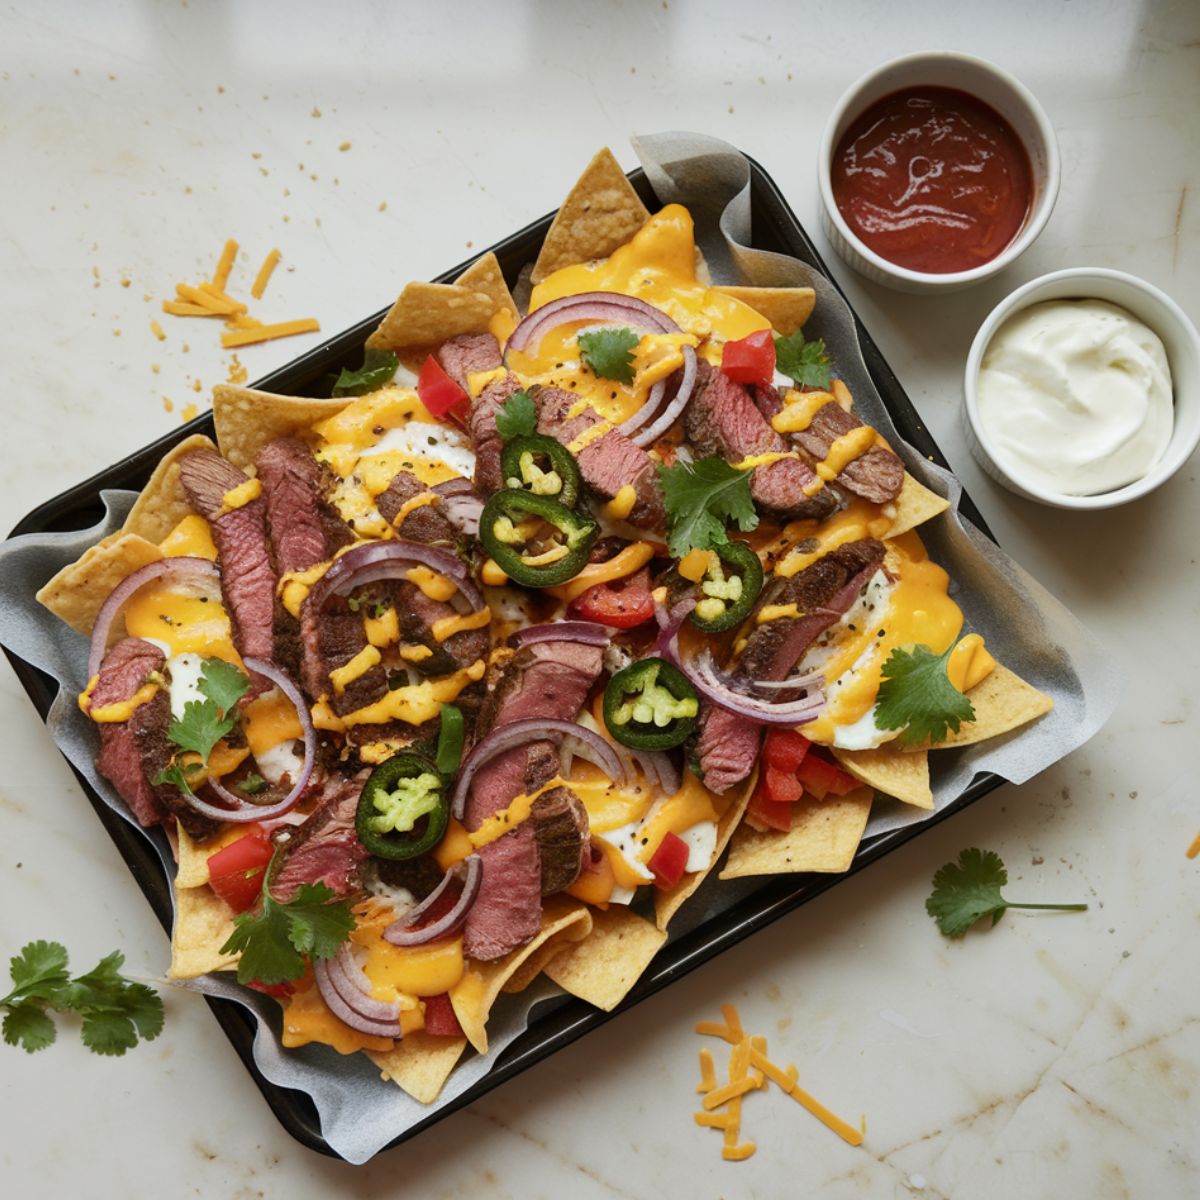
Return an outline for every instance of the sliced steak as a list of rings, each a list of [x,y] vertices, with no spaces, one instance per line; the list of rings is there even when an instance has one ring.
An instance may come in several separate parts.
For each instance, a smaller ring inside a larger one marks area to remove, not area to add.
[[[590,827],[586,807],[569,787],[558,786],[542,794],[532,805],[531,814],[540,861],[541,895],[549,895],[571,886],[581,873],[583,853],[590,848]]]
[[[834,479],[837,485],[872,503],[883,504],[894,500],[902,488],[905,474],[903,463],[891,450],[881,446],[874,446],[848,464]],[[834,441],[864,424],[851,412],[844,409],[835,401],[830,401],[818,410],[808,428],[790,435],[816,462],[824,459]],[[782,406],[777,389],[758,388],[755,392],[755,402],[768,421]]]
[[[292,899],[302,884],[324,884],[340,897],[357,889],[359,868],[369,854],[358,838],[355,823],[358,800],[367,777],[365,771],[351,778],[336,774],[328,775],[322,783],[319,803],[304,823],[296,828],[281,854],[281,860],[270,886],[271,895],[282,903]]]
[[[497,339],[490,333],[458,335],[443,343],[436,353],[436,358],[443,369],[465,391],[469,391],[469,374],[495,370],[504,364]]]
[[[534,828],[527,820],[507,834],[481,847],[478,852],[482,868],[480,891],[467,916],[464,934],[464,952],[471,958],[484,961],[500,958],[532,939],[541,927],[541,871]]]
[[[614,428],[584,445],[576,456],[581,475],[590,489],[606,500],[612,500],[625,485],[633,485],[637,499],[626,521],[639,528],[656,530],[665,524],[665,513],[655,474],[655,463],[646,452]],[[535,394],[538,411],[538,432],[552,437],[568,447],[603,419],[590,406],[574,417],[567,415],[580,399],[569,391],[552,387],[538,387]]]
[[[758,758],[762,733],[762,726],[715,706],[707,706],[696,750],[705,787],[714,793],[722,794],[747,778],[753,770]]]
[[[415,584],[402,583],[395,590],[402,637],[405,642],[424,645],[432,652],[430,656],[413,664],[420,673],[428,675],[443,675],[469,666],[481,658],[486,658],[491,650],[491,627],[460,631],[439,642],[434,634],[433,627],[437,621],[456,615],[456,611],[448,602],[432,599],[424,594]]]
[[[747,389],[707,363],[700,362],[696,388],[685,412],[685,431],[688,439],[700,456],[720,455],[733,463],[759,454],[787,452],[789,447],[755,405]],[[837,498],[824,487],[810,496],[803,491],[818,478],[809,464],[799,459],[782,459],[754,468],[750,483],[752,496],[756,504],[776,516],[791,519],[824,519],[837,505]]]
[[[231,620],[234,640],[242,657],[274,658],[275,575],[271,564],[266,531],[266,502],[260,497],[225,513],[224,495],[248,481],[246,475],[213,450],[201,449],[185,455],[180,461],[180,477],[191,506],[209,522],[218,553],[222,591]]]
[[[431,490],[410,472],[402,470],[395,475],[384,492],[376,497],[376,507],[385,520],[396,529],[399,536],[405,540],[429,544],[455,545],[458,540],[456,529],[443,513],[440,501],[423,504],[411,510],[397,527],[395,522],[406,502]]]
[[[474,481],[476,489],[485,496],[489,496],[503,486],[500,462],[503,441],[496,427],[496,413],[512,395],[522,389],[517,375],[510,373],[489,383],[472,403],[469,421],[469,431],[476,454]]]

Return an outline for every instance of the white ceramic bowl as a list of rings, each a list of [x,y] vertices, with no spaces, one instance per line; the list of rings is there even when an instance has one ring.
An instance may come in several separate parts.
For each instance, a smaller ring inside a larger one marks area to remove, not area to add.
[[[820,219],[823,231],[842,259],[868,279],[900,291],[922,294],[954,292],[990,277],[1007,267],[1035,240],[1047,222],[1056,201],[1060,179],[1060,163],[1055,133],[1042,107],[1028,89],[1009,73],[983,59],[952,52],[924,52],[903,57],[884,64],[852,85],[838,101],[824,130],[819,156]],[[899,90],[918,86],[945,87],[965,92],[988,104],[1009,122],[1029,153],[1035,191],[1026,221],[1012,242],[994,259],[970,270],[938,274],[916,271],[894,264],[865,245],[851,230],[834,201],[830,170],[835,150],[849,125],[871,104]]]
[[[1096,510],[1111,508],[1145,496],[1171,477],[1185,463],[1200,442],[1200,334],[1182,309],[1160,289],[1129,274],[1105,268],[1070,268],[1042,276],[1014,291],[993,310],[977,332],[968,357],[964,381],[964,426],[970,450],[983,469],[1004,487],[1023,497],[1063,509]],[[1018,468],[1005,465],[981,422],[976,386],[983,357],[998,327],[1013,314],[1035,304],[1056,299],[1102,299],[1127,310],[1158,335],[1166,351],[1172,379],[1175,418],[1171,438],[1161,459],[1143,478],[1113,491],[1087,496],[1053,493],[1022,477]]]

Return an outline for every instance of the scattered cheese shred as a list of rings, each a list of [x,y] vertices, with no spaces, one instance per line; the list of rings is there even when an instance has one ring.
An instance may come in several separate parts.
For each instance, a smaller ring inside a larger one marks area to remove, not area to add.
[[[701,1048],[699,1052],[699,1058],[701,1077],[696,1089],[697,1093],[706,1093],[712,1091],[717,1085],[714,1062],[712,1054],[707,1048]]]
[[[277,248],[273,248],[267,255],[256,276],[251,288],[251,296],[256,299],[261,299],[264,293],[273,272],[281,257],[281,253]]]
[[[1200,855],[1200,834],[1198,834],[1186,853],[1189,859],[1193,859]]]
[[[214,295],[209,284],[195,287],[185,284],[176,284],[176,291],[181,300],[188,301],[211,313],[226,316],[236,315],[240,311],[245,311],[246,306],[227,298],[220,298],[220,293]]]
[[[197,316],[208,317],[220,315],[212,310],[195,303],[170,300],[164,300],[162,304],[162,310],[166,313],[178,316]]]
[[[166,336],[165,332],[157,320],[152,319],[150,322],[150,328],[155,337],[160,341],[165,340]]]
[[[303,318],[270,325],[264,325],[254,328],[222,333],[222,347],[229,349],[309,332],[319,331],[320,325],[316,318]]]
[[[706,1111],[719,1107],[733,1099],[757,1088],[758,1084],[753,1077],[747,1077],[715,1089],[706,1096],[703,1102],[703,1106]]]
[[[232,239],[228,239],[225,243],[212,278],[212,285],[219,290],[224,291],[239,248],[238,243]]]

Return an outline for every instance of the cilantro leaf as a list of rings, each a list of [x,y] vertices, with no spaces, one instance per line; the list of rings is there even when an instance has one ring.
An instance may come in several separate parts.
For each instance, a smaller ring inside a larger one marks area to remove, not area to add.
[[[519,436],[532,435],[536,430],[536,408],[532,395],[526,390],[521,390],[514,393],[500,408],[496,415],[496,427],[502,438],[507,441]]]
[[[212,657],[205,660],[198,684],[198,689],[224,713],[229,713],[249,688],[249,677],[227,661]]]
[[[613,329],[601,329],[579,334],[577,340],[583,361],[597,377],[610,379],[629,385],[634,381],[633,352],[642,337],[633,330],[626,328]]]
[[[10,1006],[3,1020],[3,1039],[9,1045],[19,1045],[29,1054],[51,1045],[55,1041],[56,1031],[54,1024],[38,1002],[30,1000]]]
[[[758,519],[750,493],[750,470],[735,469],[723,459],[714,456],[691,463],[679,462],[669,468],[659,465],[657,471],[670,524],[669,553],[678,559],[694,548],[709,549],[727,542],[726,523],[732,519],[743,533],[757,527]]]
[[[47,999],[64,984],[68,981],[68,953],[60,943],[38,940],[25,946],[20,954],[10,959],[10,975],[15,989],[28,997]]]
[[[209,658],[204,661],[198,687],[205,697],[203,701],[192,700],[185,704],[182,718],[173,718],[168,728],[168,736],[180,749],[197,753],[204,762],[218,741],[233,729],[237,721],[236,703],[249,688],[249,678],[230,664],[216,658]],[[175,779],[170,779],[179,786],[187,787]]]
[[[120,1056],[137,1044],[138,1036],[131,1020],[122,1013],[101,1009],[90,1013],[84,1019],[81,1029],[81,1036],[85,1045],[95,1053],[108,1056]]]
[[[807,341],[802,330],[797,329],[793,334],[775,339],[776,367],[781,373],[790,377],[797,385],[824,389],[829,387],[831,381],[829,359],[822,339]]]
[[[368,348],[364,353],[363,366],[356,370],[343,368],[333,386],[331,395],[335,398],[361,396],[381,388],[393,379],[399,366],[398,356],[393,351]]]
[[[970,700],[951,683],[946,669],[952,646],[942,655],[935,655],[927,646],[917,645],[910,651],[896,647],[882,667],[883,680],[878,691],[874,721],[879,730],[901,730],[898,740],[905,744],[917,744],[925,741],[940,742],[946,738],[948,729],[958,733],[961,723],[975,720],[975,712]]]
[[[979,920],[990,916],[993,928],[1008,908],[1072,911],[1086,911],[1087,904],[1029,904],[1006,901],[1000,891],[1008,881],[1006,869],[998,854],[971,847],[960,852],[957,862],[947,863],[936,872],[933,878],[933,891],[926,901],[926,912],[935,919],[941,932],[947,937],[960,938]]]

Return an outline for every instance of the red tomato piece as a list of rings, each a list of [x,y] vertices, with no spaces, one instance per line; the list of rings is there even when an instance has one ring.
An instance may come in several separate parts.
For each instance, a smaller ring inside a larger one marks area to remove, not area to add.
[[[800,799],[803,793],[803,785],[794,773],[779,770],[768,764],[762,774],[760,785],[763,790],[765,799],[772,803],[780,803],[791,804]]]
[[[722,354],[721,370],[729,379],[742,384],[769,387],[773,384],[776,361],[776,353],[772,334],[769,329],[754,332],[742,339],[725,343]]]
[[[252,989],[277,999],[285,999],[293,994],[295,990],[294,984],[285,981],[277,984],[267,984],[257,980],[252,980],[245,985]]]
[[[780,771],[795,773],[804,759],[811,744],[803,735],[791,730],[771,730],[766,737],[764,747],[764,758],[769,765]]]
[[[262,874],[273,853],[271,842],[261,830],[257,829],[238,839],[211,856],[208,865],[212,890],[237,913],[241,913],[253,905],[259,895],[262,884]]]
[[[424,998],[424,1031],[434,1036],[457,1037],[463,1036],[463,1032],[447,992]]]
[[[807,788],[822,795],[827,793],[842,796],[861,786],[857,779],[830,763],[809,753],[802,763],[797,773],[799,781]]]
[[[647,864],[649,869],[656,877],[656,886],[664,890],[673,887],[680,879],[684,873],[690,852],[686,843],[671,831],[667,833]]]
[[[580,595],[571,606],[573,614],[583,619],[622,629],[628,629],[643,624],[654,616],[655,608],[650,586],[649,567],[644,567],[625,579],[597,584]]]
[[[783,832],[790,832],[792,824],[792,801],[773,800],[768,789],[767,772],[763,771],[747,809],[747,818],[753,826],[763,831],[773,829]]]
[[[422,403],[430,413],[439,418],[451,417],[460,421],[465,417],[469,404],[469,396],[443,369],[434,356],[429,355],[422,368],[417,383],[418,395]]]

